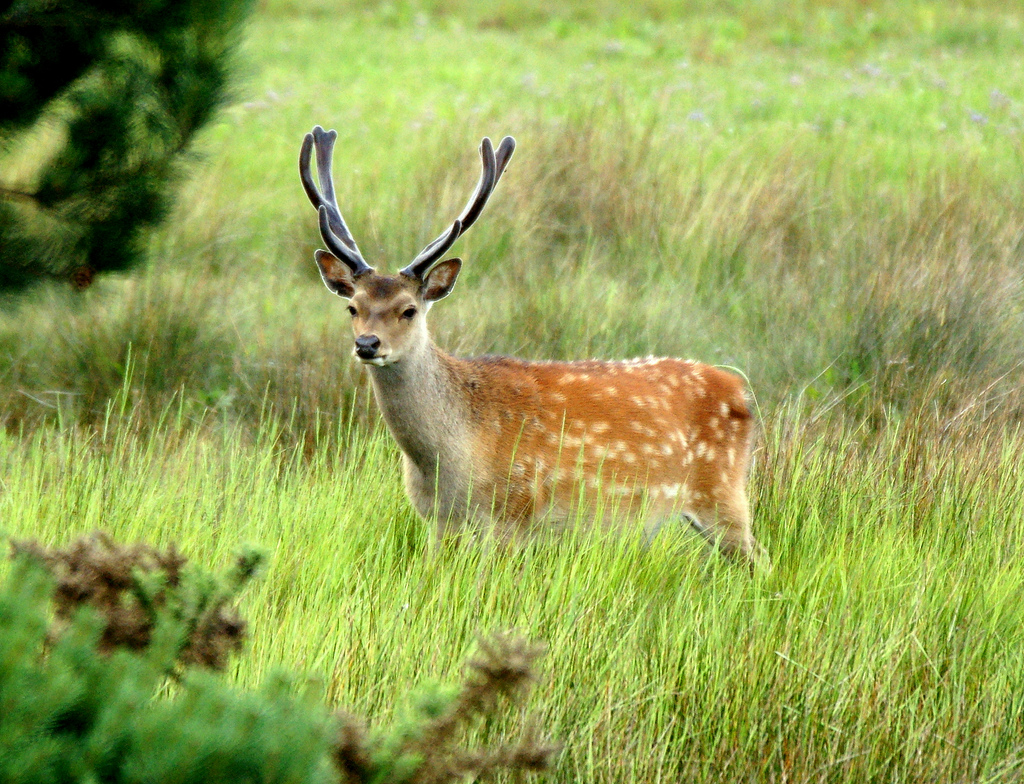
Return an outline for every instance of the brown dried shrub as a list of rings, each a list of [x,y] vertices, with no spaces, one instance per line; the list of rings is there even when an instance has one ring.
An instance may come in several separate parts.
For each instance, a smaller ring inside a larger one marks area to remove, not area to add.
[[[373,736],[362,722],[346,714],[339,714],[339,729],[333,756],[342,781],[348,784],[392,779],[381,769],[395,770],[403,759],[412,760],[413,771],[407,780],[412,784],[445,784],[471,778],[477,780],[502,772],[535,773],[550,770],[560,747],[541,738],[536,720],[527,716],[519,739],[479,748],[465,748],[460,744],[464,731],[479,719],[491,717],[502,698],[516,704],[523,698],[537,679],[535,663],[545,649],[518,637],[499,634],[480,641],[479,655],[468,662],[463,681],[457,693],[435,716],[410,731],[410,727],[398,727],[389,734]]]
[[[105,624],[98,644],[101,653],[123,648],[140,651],[150,644],[159,609],[168,607],[175,616],[187,622],[190,631],[178,655],[179,663],[222,671],[229,657],[241,649],[246,636],[246,623],[230,603],[237,590],[254,575],[261,557],[250,552],[241,555],[226,586],[207,579],[187,580],[187,560],[172,543],[164,552],[144,544],[120,545],[101,532],[95,532],[73,542],[64,549],[44,547],[35,541],[12,541],[12,556],[27,555],[44,564],[55,578],[54,601],[56,620],[51,636],[57,636],[81,607],[88,606],[97,611]]]

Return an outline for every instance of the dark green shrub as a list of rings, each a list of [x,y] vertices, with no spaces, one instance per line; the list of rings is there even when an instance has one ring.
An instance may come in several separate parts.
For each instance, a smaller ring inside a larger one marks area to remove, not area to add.
[[[27,0],[18,3],[0,2],[0,150],[20,149],[22,165],[5,165],[0,192],[0,291],[20,291],[41,278],[71,278],[78,286],[87,286],[96,273],[132,268],[142,259],[143,230],[161,220],[168,210],[171,189],[192,137],[225,99],[230,50],[252,5],[252,0],[150,0],[140,3],[101,3],[89,0],[53,4],[44,0]]]

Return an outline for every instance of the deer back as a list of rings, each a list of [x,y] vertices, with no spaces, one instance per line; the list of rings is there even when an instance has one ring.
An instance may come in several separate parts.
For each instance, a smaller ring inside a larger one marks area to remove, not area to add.
[[[546,513],[568,514],[582,502],[596,504],[601,496],[613,496],[634,511],[643,505],[659,509],[743,504],[752,425],[743,380],[730,372],[694,362],[674,359],[652,359],[618,362],[528,362],[504,357],[457,361],[469,419],[468,430],[472,459],[469,468],[479,474],[470,481],[483,492],[492,494],[495,513],[508,524],[524,524]]]

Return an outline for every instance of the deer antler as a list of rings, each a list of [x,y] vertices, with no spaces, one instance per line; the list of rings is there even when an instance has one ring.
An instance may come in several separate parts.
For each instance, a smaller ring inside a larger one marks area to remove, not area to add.
[[[329,250],[349,267],[355,275],[373,271],[362,256],[342,216],[336,200],[331,170],[331,158],[337,134],[336,130],[326,131],[317,124],[312,132],[305,135],[300,152],[299,167],[302,184],[311,203],[317,208],[321,235]],[[315,147],[318,177],[322,191],[316,187],[312,175],[311,158]]]
[[[507,135],[501,141],[496,152],[489,138],[485,137],[481,142],[480,149],[483,170],[475,192],[460,215],[447,230],[426,246],[407,267],[401,270],[401,274],[421,280],[430,268],[473,223],[477,220],[505,169],[515,149],[515,140]]]

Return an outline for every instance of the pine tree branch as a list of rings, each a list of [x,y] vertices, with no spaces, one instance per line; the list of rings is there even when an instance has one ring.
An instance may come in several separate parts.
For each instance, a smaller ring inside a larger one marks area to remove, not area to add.
[[[40,207],[45,207],[35,194],[0,186],[0,198],[4,198],[9,200],[16,201],[30,202]]]

